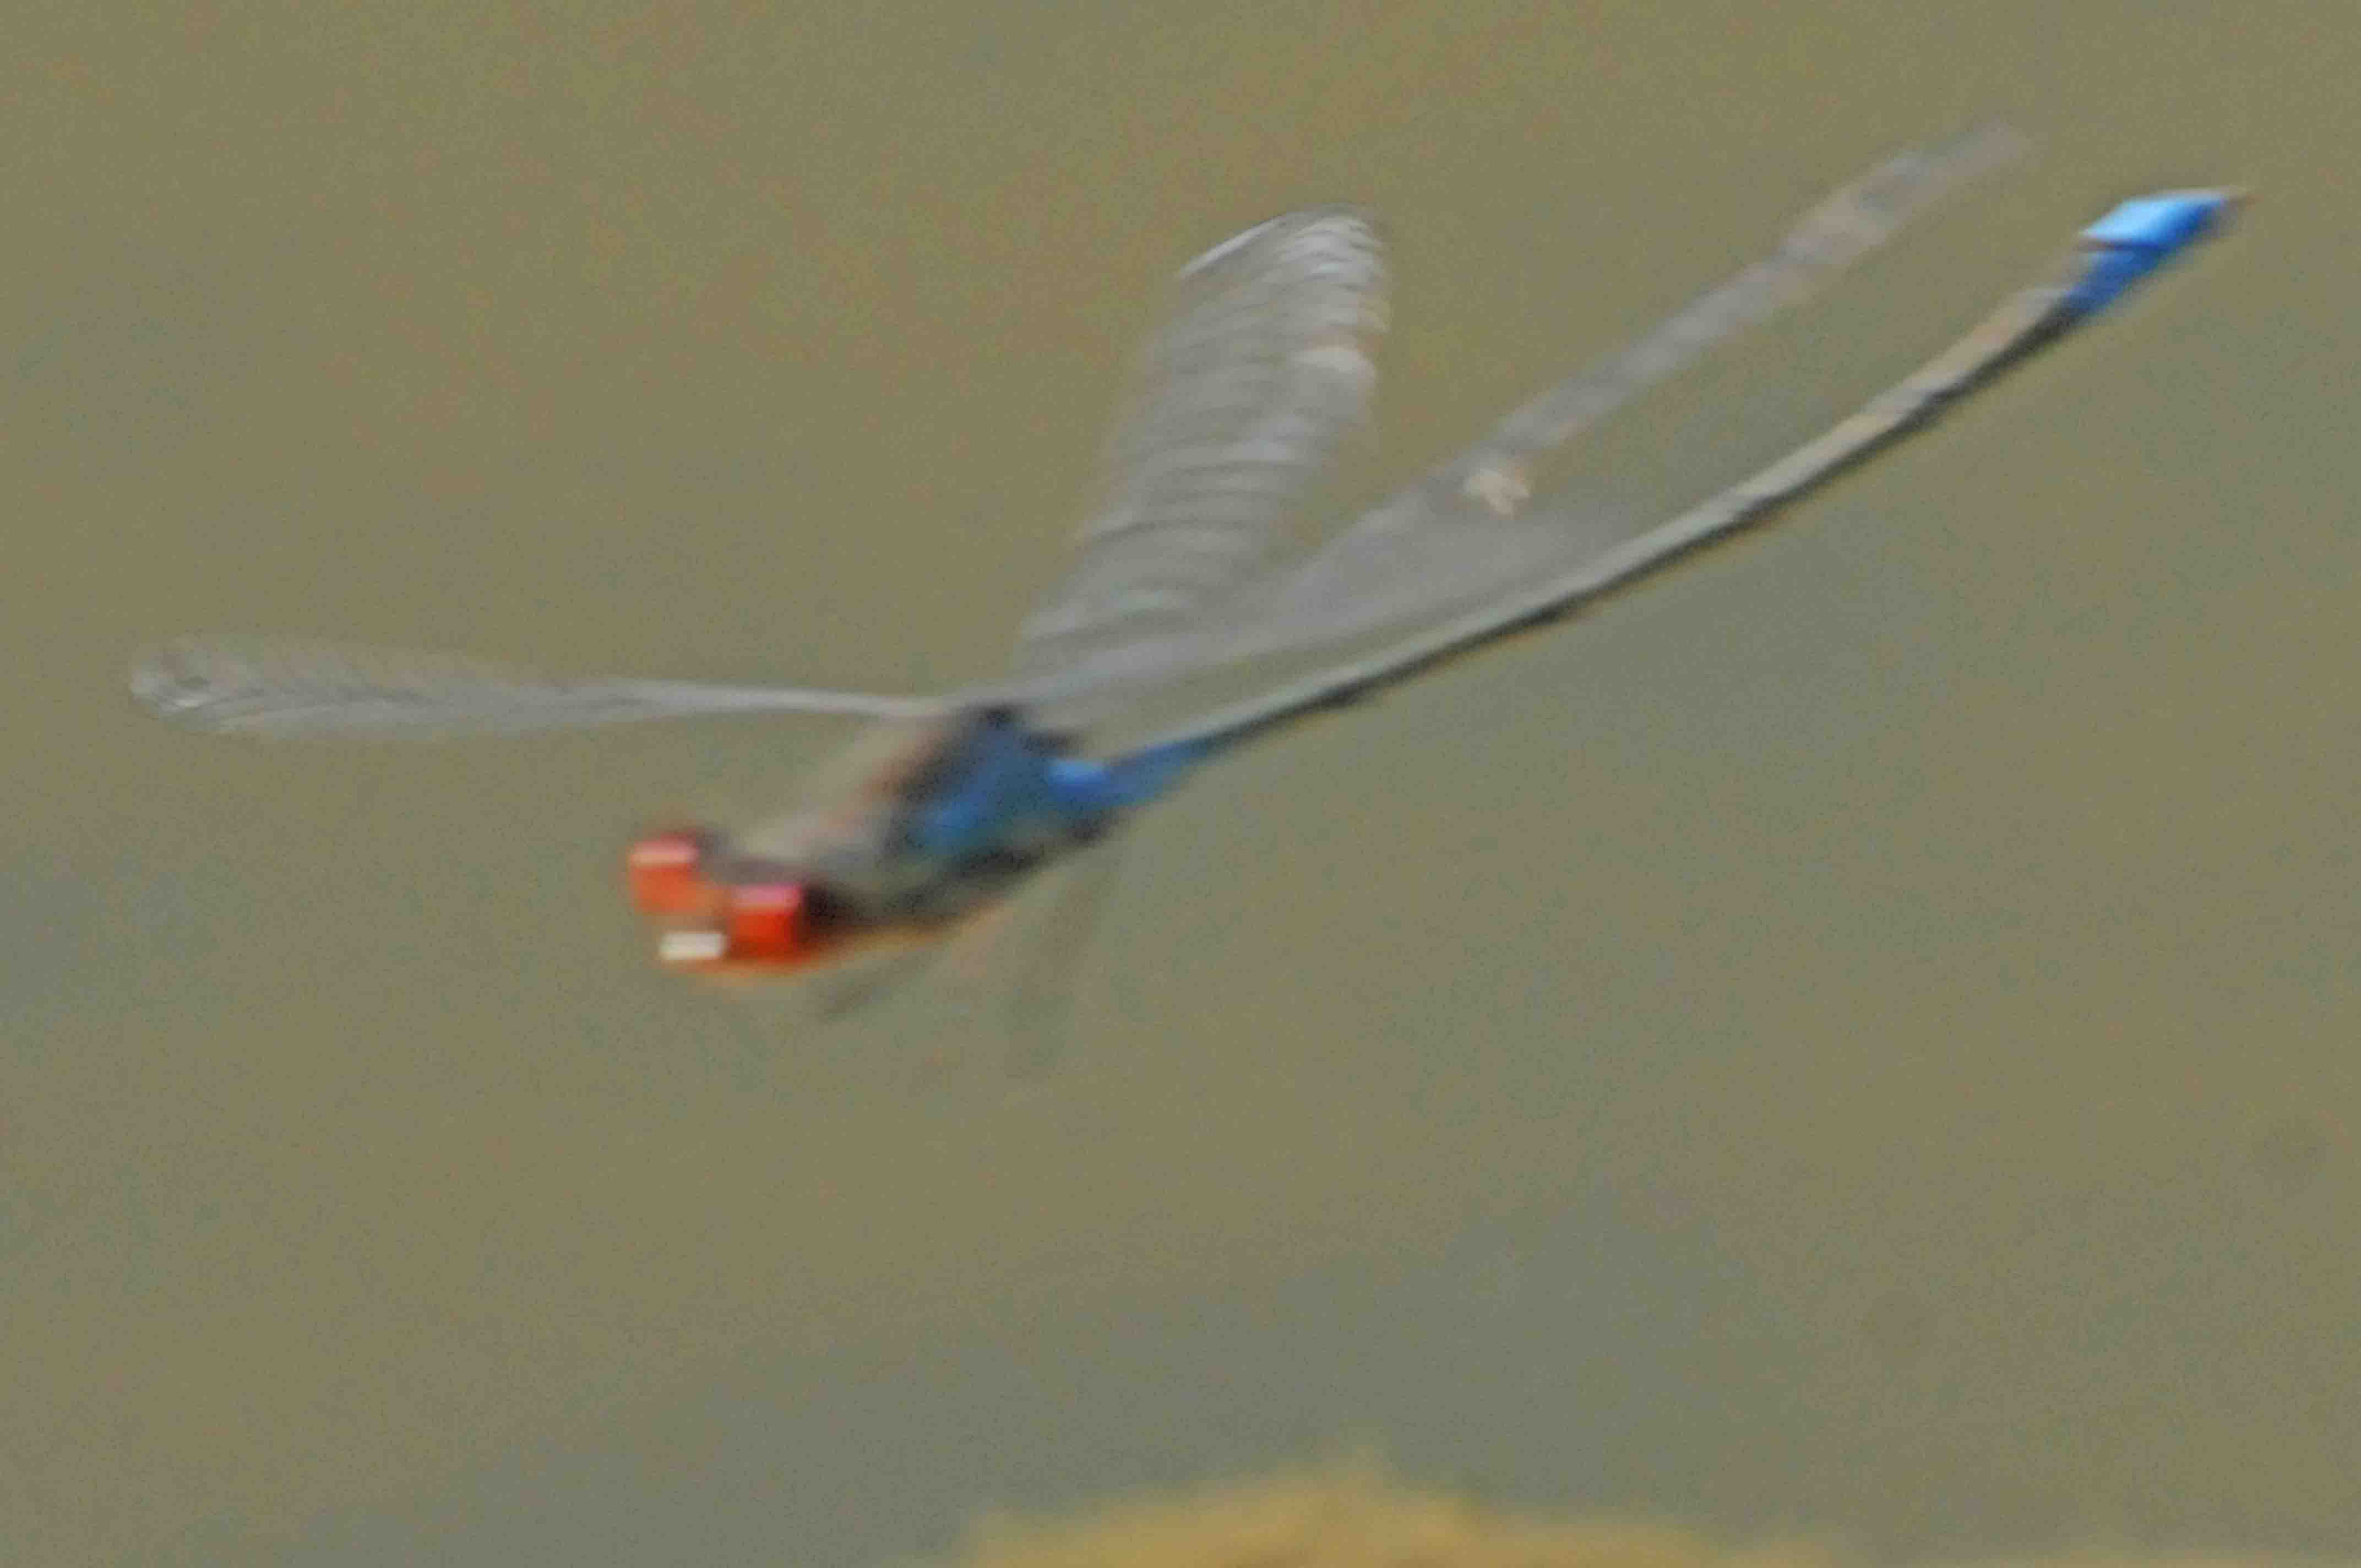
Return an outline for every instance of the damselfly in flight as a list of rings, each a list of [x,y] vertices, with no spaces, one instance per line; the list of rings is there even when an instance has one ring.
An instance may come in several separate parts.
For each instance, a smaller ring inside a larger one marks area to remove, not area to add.
[[[656,833],[629,850],[631,896],[658,925],[662,961],[686,970],[797,972],[878,947],[940,938],[1002,902],[1033,873],[1099,839],[1211,758],[1550,620],[1775,511],[1932,421],[1948,406],[2072,331],[2225,220],[2237,198],[2223,191],[2170,192],[2122,203],[2092,226],[2053,278],[2012,296],[1970,334],[1840,423],[1742,482],[1648,530],[1603,539],[1569,506],[1532,501],[1542,466],[1578,433],[1718,340],[1811,294],[1943,192],[2014,150],[2007,133],[1986,131],[1884,163],[1811,208],[1773,251],[1618,351],[1519,408],[1486,437],[1282,566],[1269,564],[1279,527],[1367,409],[1386,310],[1380,239],[1368,216],[1349,208],[1309,209],[1251,227],[1183,267],[1109,451],[1102,495],[1070,574],[1024,622],[1008,678],[939,698],[637,680],[557,680],[460,660],[285,642],[195,639],[169,645],[139,663],[132,690],[156,714],[195,729],[273,736],[322,732],[428,735],[613,723],[667,717],[788,711],[882,719],[852,788],[775,823],[734,835],[702,828]],[[1087,751],[1086,735],[1186,676],[1390,634],[1397,641],[1127,746]]]

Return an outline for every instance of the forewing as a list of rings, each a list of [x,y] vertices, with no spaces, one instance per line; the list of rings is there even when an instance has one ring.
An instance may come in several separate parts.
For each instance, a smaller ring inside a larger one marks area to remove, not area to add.
[[[1494,601],[1364,657],[1322,670],[1209,714],[1151,742],[1138,754],[1190,761],[1285,724],[1352,703],[1499,641],[1548,625],[1587,603],[1779,513],[1842,475],[1933,427],[1945,412],[2111,308],[2166,265],[2222,228],[2244,202],[2243,192],[2229,190],[2169,191],[2123,203],[2084,230],[2070,259],[2043,280],[2013,293],[1965,334],[1845,418],[1756,472],[1660,524],[1525,583]]]
[[[1559,499],[1543,511],[1526,508],[1539,473],[1564,446],[1640,392],[1666,379],[1716,344],[1813,297],[1943,194],[2017,155],[2026,144],[2014,132],[1994,126],[1892,158],[1823,198],[1798,219],[1772,249],[1622,346],[1528,400],[1467,451],[1438,466],[1341,530],[1301,560],[1237,588],[1185,622],[1148,625],[1136,640],[1099,643],[1016,696],[1058,719],[1079,725],[1099,718],[1123,693],[1227,664],[1317,647],[1455,614],[1621,543],[1631,522]]]
[[[1380,238],[1369,216],[1354,209],[1332,206],[1286,214],[1249,229],[1193,260],[1176,276],[1163,324],[1148,343],[1133,395],[1110,443],[1099,505],[1079,535],[1080,560],[1023,625],[1014,666],[1017,680],[1041,679],[1086,661],[1096,651],[1181,629],[1268,559],[1276,532],[1366,412],[1374,383],[1373,345],[1385,326],[1385,273]]]
[[[794,712],[895,718],[922,718],[943,710],[938,701],[798,688],[609,679],[561,680],[510,666],[455,656],[272,639],[192,638],[156,648],[135,663],[129,683],[135,698],[160,718],[196,730],[269,736],[330,734],[360,737],[416,738],[592,726],[700,715]]]

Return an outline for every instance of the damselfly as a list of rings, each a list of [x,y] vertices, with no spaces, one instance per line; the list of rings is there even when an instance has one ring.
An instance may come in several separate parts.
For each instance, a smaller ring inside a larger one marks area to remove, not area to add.
[[[640,680],[561,680],[455,659],[278,641],[187,639],[156,651],[135,668],[132,690],[155,713],[193,729],[271,736],[324,732],[434,736],[704,715],[786,712],[858,716],[883,722],[859,748],[853,785],[775,823],[733,834],[702,827],[654,833],[629,849],[631,895],[658,925],[661,960],[684,970],[797,972],[881,946],[938,940],[1005,900],[1030,876],[1099,839],[1214,756],[1565,614],[1785,507],[2075,329],[2224,221],[2238,198],[2220,191],[2169,192],[2123,203],[2093,225],[2051,279],[2011,296],[1974,330],[1845,421],[1741,483],[1646,531],[1602,539],[1568,506],[1533,501],[1543,465],[1576,434],[1716,342],[1814,292],[1942,192],[2015,149],[2007,133],[1986,131],[1889,160],[1813,206],[1772,251],[1628,345],[1521,407],[1468,451],[1433,468],[1289,564],[1270,565],[1278,532],[1367,409],[1386,310],[1381,240],[1370,218],[1348,207],[1303,210],[1252,227],[1184,266],[1110,448],[1102,493],[1071,570],[1023,624],[1007,678],[934,698]],[[1084,741],[1108,719],[1189,675],[1392,635],[1396,641],[1131,744],[1093,753]]]

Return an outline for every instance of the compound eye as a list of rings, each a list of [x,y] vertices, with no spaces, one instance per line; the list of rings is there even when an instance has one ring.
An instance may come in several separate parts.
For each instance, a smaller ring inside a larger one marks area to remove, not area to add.
[[[727,888],[721,921],[729,958],[735,961],[780,965],[795,964],[807,956],[809,945],[806,892],[801,884],[781,882],[737,883]]]
[[[714,836],[706,830],[690,828],[654,833],[638,839],[630,847],[626,861],[627,882],[633,905],[644,916],[676,916],[702,914],[712,906],[717,892],[709,878],[715,846]]]

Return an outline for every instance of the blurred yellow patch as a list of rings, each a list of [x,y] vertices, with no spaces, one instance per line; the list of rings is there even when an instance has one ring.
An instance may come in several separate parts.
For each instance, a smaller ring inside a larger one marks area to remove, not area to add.
[[[1186,1496],[1136,1497],[1099,1506],[1079,1516],[1049,1520],[994,1514],[979,1524],[968,1547],[945,1566],[959,1568],[1838,1568],[1859,1559],[1808,1541],[1730,1550],[1675,1526],[1635,1521],[1553,1519],[1403,1486],[1366,1458],[1304,1472],[1216,1486]],[[2006,1560],[2007,1568],[2231,1568],[2266,1559],[2144,1557],[2106,1550]]]

